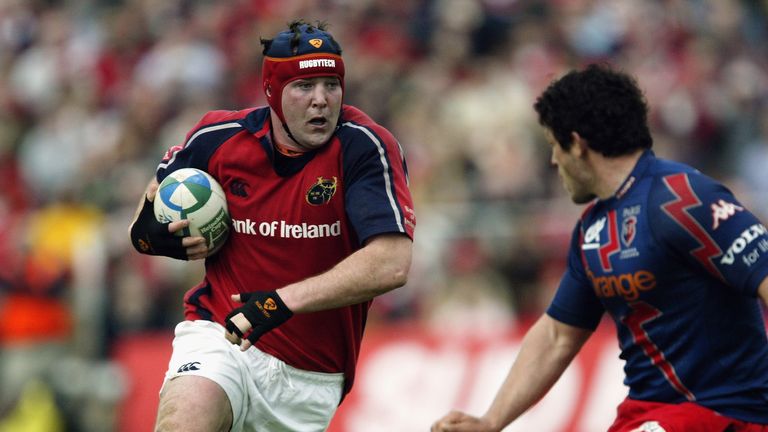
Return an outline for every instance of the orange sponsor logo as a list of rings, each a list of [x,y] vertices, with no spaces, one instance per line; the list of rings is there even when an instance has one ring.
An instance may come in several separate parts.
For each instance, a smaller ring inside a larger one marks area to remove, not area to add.
[[[654,274],[645,270],[640,270],[633,273],[628,273],[595,277],[590,270],[587,274],[598,297],[609,298],[620,296],[629,302],[637,299],[642,291],[648,291],[654,289],[657,285],[657,281]]]
[[[272,311],[277,310],[277,306],[275,302],[272,298],[268,298],[264,303],[264,309]]]
[[[323,40],[321,39],[313,39],[309,40],[309,42],[312,46],[316,48],[320,48],[322,46],[323,42]]]

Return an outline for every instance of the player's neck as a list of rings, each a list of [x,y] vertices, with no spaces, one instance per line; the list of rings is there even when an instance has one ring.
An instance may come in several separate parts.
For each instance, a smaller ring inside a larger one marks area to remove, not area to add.
[[[639,151],[630,155],[615,157],[607,157],[597,154],[593,155],[598,159],[594,165],[597,181],[594,193],[601,200],[608,199],[614,196],[625,182],[627,178],[632,172],[643,152]]]
[[[299,156],[307,151],[307,149],[301,147],[290,137],[288,131],[283,126],[278,119],[273,116],[272,121],[272,132],[271,137],[274,149],[284,155],[291,157]]]
[[[297,150],[296,148],[283,145],[276,141],[273,141],[274,146],[275,150],[284,155],[290,157],[296,157],[301,155],[305,153],[305,150]]]

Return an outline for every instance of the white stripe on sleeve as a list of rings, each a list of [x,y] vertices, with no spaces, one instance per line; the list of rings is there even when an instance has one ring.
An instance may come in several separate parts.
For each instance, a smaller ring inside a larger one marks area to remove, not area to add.
[[[348,122],[347,122],[342,125],[361,130],[366,134],[377,147],[379,154],[379,159],[383,168],[383,176],[390,205],[395,217],[398,228],[401,232],[406,232],[402,224],[401,216],[393,195],[392,189],[392,181],[389,172],[389,165],[387,162],[384,148],[376,136],[368,129],[362,126]]]

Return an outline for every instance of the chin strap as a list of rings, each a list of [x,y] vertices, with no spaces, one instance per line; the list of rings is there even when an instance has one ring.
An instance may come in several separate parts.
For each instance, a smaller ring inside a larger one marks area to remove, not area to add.
[[[301,143],[298,142],[295,138],[285,122],[284,123],[283,121],[282,126],[286,132],[289,138],[293,140],[299,147],[302,147]]]
[[[287,124],[283,121],[281,121],[281,125],[286,132],[289,138],[295,142],[300,148],[303,148],[302,144],[296,140],[289,128]],[[336,133],[340,129],[343,110],[342,108],[339,113],[334,131],[332,135]]]

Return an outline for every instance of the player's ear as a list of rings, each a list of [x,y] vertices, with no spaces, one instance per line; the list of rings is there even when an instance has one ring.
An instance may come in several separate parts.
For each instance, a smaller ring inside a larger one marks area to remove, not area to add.
[[[580,157],[586,154],[588,149],[588,144],[586,140],[580,136],[578,132],[573,131],[571,134],[572,142],[572,146],[576,156]]]

